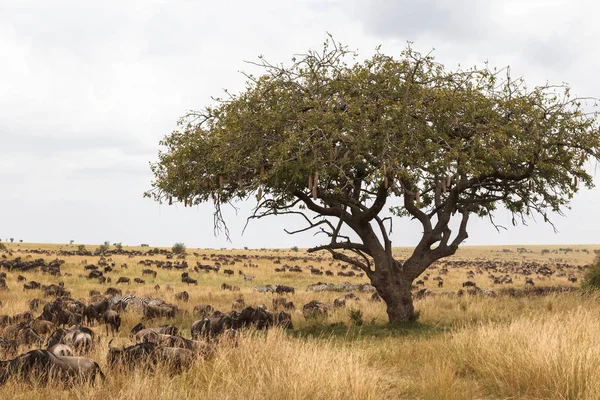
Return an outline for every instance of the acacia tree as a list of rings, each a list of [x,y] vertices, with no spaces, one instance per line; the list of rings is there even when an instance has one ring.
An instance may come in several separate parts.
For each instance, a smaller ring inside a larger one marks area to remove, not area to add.
[[[600,140],[596,114],[586,112],[584,100],[570,96],[568,87],[545,86],[528,89],[522,79],[512,80],[507,69],[472,68],[449,71],[428,55],[421,55],[409,46],[397,59],[378,52],[363,62],[346,48],[327,39],[322,52],[311,51],[293,58],[290,65],[268,63],[262,57],[254,64],[262,68],[260,77],[248,73],[246,89],[198,112],[190,112],[180,120],[180,129],[163,139],[158,163],[151,164],[155,179],[146,195],[160,202],[181,202],[187,206],[213,200],[215,207],[215,230],[229,234],[221,212],[221,205],[256,196],[258,203],[249,219],[290,213],[305,219],[307,226],[290,234],[314,229],[329,236],[327,242],[308,251],[327,250],[337,259],[362,268],[385,301],[390,324],[413,321],[415,317],[410,284],[435,261],[454,254],[467,237],[469,217],[487,217],[495,227],[494,213],[500,205],[512,213],[512,224],[525,223],[537,214],[550,223],[549,214],[563,211],[580,185],[593,186],[592,176],[586,171],[586,160],[599,158]],[[421,222],[420,241],[407,260],[394,259],[390,236],[392,219],[408,216]],[[456,218],[457,232],[450,231]]]

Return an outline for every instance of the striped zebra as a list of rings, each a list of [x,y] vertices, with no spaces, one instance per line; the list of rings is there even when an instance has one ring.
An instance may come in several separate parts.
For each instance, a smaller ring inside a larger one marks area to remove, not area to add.
[[[123,296],[115,296],[109,299],[110,303],[116,305],[120,305],[124,309],[131,306],[138,307],[142,308],[144,305],[149,306],[157,306],[161,305],[165,303],[163,299],[157,299],[146,297],[140,297],[132,295],[127,295]]]

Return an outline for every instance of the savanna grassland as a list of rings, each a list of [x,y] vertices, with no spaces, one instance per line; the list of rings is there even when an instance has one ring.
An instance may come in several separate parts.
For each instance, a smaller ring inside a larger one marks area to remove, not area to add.
[[[576,291],[536,295],[518,295],[525,287],[525,276],[515,269],[535,265],[530,276],[537,286],[579,287],[582,276],[600,245],[465,247],[450,259],[451,263],[440,262],[429,272],[423,286],[433,293],[415,301],[420,320],[412,326],[388,327],[384,303],[371,300],[371,293],[354,292],[361,300],[347,300],[344,308],[331,309],[325,321],[305,320],[301,312],[303,304],[315,299],[330,305],[346,293],[305,291],[307,286],[320,281],[336,283],[368,283],[367,277],[337,277],[342,266],[325,255],[318,256],[286,250],[234,250],[186,249],[190,276],[199,281],[197,286],[181,283],[181,270],[159,269],[138,264],[142,259],[166,260],[166,254],[134,256],[111,254],[116,269],[105,275],[113,280],[110,285],[87,279],[84,265],[98,263],[99,256],[58,255],[59,250],[75,251],[78,246],[6,243],[8,251],[0,252],[0,257],[29,259],[64,260],[59,277],[37,272],[6,271],[8,290],[0,291],[1,313],[11,315],[29,310],[28,302],[35,297],[47,300],[39,290],[23,291],[23,282],[17,282],[17,274],[45,284],[62,282],[73,298],[88,302],[90,290],[105,291],[109,286],[118,287],[126,294],[161,298],[183,310],[173,320],[159,319],[145,322],[146,326],[174,323],[188,339],[191,325],[198,317],[191,312],[196,304],[209,304],[225,313],[231,310],[233,301],[242,297],[247,305],[272,307],[273,294],[254,292],[254,286],[283,284],[296,288],[295,295],[287,295],[298,311],[292,313],[293,330],[244,331],[237,346],[220,344],[214,357],[207,360],[199,358],[191,368],[179,374],[159,369],[155,373],[111,371],[105,362],[110,337],[102,324],[91,327],[100,339],[88,355],[99,363],[107,378],[104,382],[66,387],[58,383],[37,386],[11,379],[0,390],[0,399],[58,399],[75,398],[98,399],[178,399],[182,398],[259,399],[600,399],[600,295]],[[112,345],[130,345],[129,330],[143,318],[141,312],[136,309],[122,313],[123,324]],[[512,265],[512,284],[494,284],[483,265]],[[226,254],[238,259],[234,265],[222,266],[220,273],[193,272],[196,262],[210,265]],[[467,280],[475,281],[478,287],[494,291],[482,294],[457,296],[457,292]],[[300,265],[302,272],[274,272],[281,264]],[[310,274],[309,265],[334,272],[334,276]],[[535,272],[536,267],[547,265],[554,273],[547,277]],[[189,302],[176,301],[174,294],[185,290],[190,294]],[[222,283],[240,286],[240,291],[221,291]],[[406,257],[411,249],[400,248],[395,251],[398,259]],[[157,270],[156,278],[141,275],[144,268]],[[131,284],[115,285],[120,276],[131,277]],[[234,276],[225,276],[222,272],[226,267],[235,270]],[[254,277],[252,282],[244,280],[239,270]],[[501,294],[510,287],[517,289],[516,295]],[[444,285],[440,288],[433,277],[443,276]],[[127,247],[123,250],[149,251],[145,248]],[[135,277],[144,278],[145,284],[133,283]],[[40,249],[43,254],[30,254],[33,249]]]

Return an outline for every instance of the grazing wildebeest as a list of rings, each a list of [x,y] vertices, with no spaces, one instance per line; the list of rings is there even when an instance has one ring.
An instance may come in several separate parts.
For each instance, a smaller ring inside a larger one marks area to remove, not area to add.
[[[155,279],[157,275],[157,272],[153,270],[149,269],[146,269],[142,270],[142,275],[152,275]]]
[[[72,350],[69,346],[60,343],[54,339],[53,339],[48,342],[47,346],[47,350],[51,352],[53,354],[57,356],[72,356],[74,355]]]
[[[52,379],[58,379],[71,382],[75,380],[82,382],[87,381],[94,382],[97,376],[105,378],[97,362],[91,359],[83,357],[79,357],[57,356],[46,350],[33,350],[16,357],[12,360],[0,361],[0,385],[5,383],[10,377],[19,377],[29,381],[35,381],[43,383],[47,382]]]
[[[177,327],[170,325],[166,325],[159,327],[149,328],[145,328],[141,323],[135,326],[131,331],[135,338],[136,342],[145,342],[149,341],[152,342],[159,343],[163,335],[178,335],[179,331]],[[142,329],[138,329],[139,326]],[[134,334],[134,329],[136,330]]]
[[[198,315],[203,318],[205,318],[210,315],[213,311],[214,310],[212,306],[210,305],[205,304],[201,304],[194,307],[193,312],[194,315]]]
[[[339,299],[335,299],[333,304],[334,308],[338,308],[345,307],[346,305],[346,300],[343,298],[337,298]]]
[[[38,335],[47,335],[51,332],[54,327],[53,323],[42,319],[37,319],[31,321],[30,326]]]
[[[196,340],[202,338],[214,338],[218,336],[227,330],[233,327],[233,321],[231,317],[227,316],[223,316],[219,318],[207,318],[194,322],[191,327],[192,339]]]
[[[17,341],[1,337],[0,338],[0,350],[6,355],[10,354],[11,355],[15,355],[17,351],[18,345]]]
[[[284,285],[277,285],[275,289],[275,292],[278,294],[285,294],[289,293],[293,294],[295,293],[295,289],[292,287]]]
[[[272,301],[272,305],[274,310],[277,310],[281,305],[282,307],[286,304],[287,300],[287,299],[283,297],[278,297],[280,298],[273,298]]]
[[[69,345],[78,350],[86,352],[90,350],[93,344],[94,334],[89,328],[77,326],[72,326],[66,330],[61,328],[57,329],[50,337],[50,340],[54,339],[60,343]]]
[[[178,300],[186,302],[190,301],[189,300],[189,295],[187,291],[183,291],[175,294],[175,299]]]
[[[475,287],[477,286],[475,282],[471,281],[466,281],[462,283],[462,287]]]
[[[291,314],[287,313],[288,312],[281,311],[277,316],[277,320],[276,325],[281,327],[285,329],[293,329],[293,326],[291,318]]]
[[[21,345],[29,346],[34,345],[42,345],[44,341],[42,338],[29,327],[24,327],[18,331],[16,341]]]
[[[167,304],[163,304],[158,306],[150,305],[143,303],[143,314],[144,318],[149,319],[160,317],[174,318],[178,310],[177,306]]]
[[[39,289],[41,286],[41,284],[35,281],[31,281],[26,283],[23,285],[23,290],[30,290]]]
[[[122,295],[122,291],[121,290],[117,288],[110,287],[105,291],[105,295],[113,297],[114,296],[120,296]]]
[[[58,326],[66,326],[69,322],[71,318],[73,313],[67,310],[59,309],[53,316],[52,322]]]
[[[145,284],[145,281],[143,279],[139,278],[134,278],[134,282],[140,284]]]
[[[126,277],[119,277],[119,278],[116,283],[116,284],[125,283],[130,284],[130,278]]]
[[[40,299],[34,298],[29,303],[29,307],[30,311],[38,311],[40,303]]]
[[[120,366],[132,369],[136,367],[149,368],[156,364],[155,350],[160,346],[156,343],[152,342],[144,342],[140,343],[120,349],[111,346],[112,340],[109,343],[109,350],[107,356],[107,363],[109,367],[113,367]]]
[[[321,318],[326,318],[328,314],[328,308],[325,304],[317,300],[313,300],[303,306],[303,314],[306,319],[310,319],[312,318],[316,319]]]
[[[235,310],[240,310],[244,308],[245,306],[245,301],[241,298],[238,299],[232,303],[232,309]]]
[[[103,316],[103,320],[105,324],[107,336],[108,336],[109,325],[110,326],[112,335],[114,336],[116,331],[118,333],[121,323],[121,317],[116,311],[112,310],[107,310]]]
[[[528,277],[526,277],[525,280],[525,285],[529,285],[534,286],[534,282],[532,278]]]
[[[130,336],[132,336],[136,334],[138,332],[144,329],[145,329],[145,325],[141,322],[140,322],[133,327],[130,332]]]

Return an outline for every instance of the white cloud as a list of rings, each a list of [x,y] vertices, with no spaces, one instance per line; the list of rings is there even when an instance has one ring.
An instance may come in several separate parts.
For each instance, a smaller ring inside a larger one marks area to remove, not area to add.
[[[293,54],[320,47],[327,32],[367,57],[379,43],[386,53],[397,54],[409,39],[424,53],[434,47],[436,58],[450,66],[480,64],[486,60],[499,67],[510,63],[514,72],[535,83],[568,81],[578,94],[594,96],[600,89],[595,77],[600,60],[593,50],[600,37],[600,30],[594,20],[598,6],[581,1],[516,1],[499,3],[434,1],[414,2],[385,0],[367,1],[261,1],[257,2],[129,1],[84,2],[73,0],[48,1],[4,1],[0,3],[0,89],[0,177],[3,186],[0,210],[4,210],[0,235],[22,238],[29,241],[61,241],[100,242],[107,239],[133,244],[144,242],[167,245],[180,241],[203,247],[230,246],[223,238],[213,238],[211,205],[191,208],[159,206],[142,197],[152,178],[147,163],[155,159],[160,138],[174,129],[176,120],[187,110],[201,108],[224,89],[241,90],[245,78],[237,71],[254,69],[242,60],[254,60],[259,53],[276,62],[289,60]],[[508,234],[496,234],[485,220],[474,224],[469,243],[497,243],[513,241],[561,242],[598,241],[600,230],[592,225],[599,215],[593,202],[599,198],[596,190],[575,198],[569,218],[559,222],[560,236],[541,224],[524,229],[511,227]],[[238,215],[230,214],[235,246],[265,247],[315,244],[321,237],[289,237],[282,233],[282,217],[252,222],[245,237],[239,235],[251,206],[246,204]],[[415,243],[414,222],[398,221],[393,238],[398,245]]]

